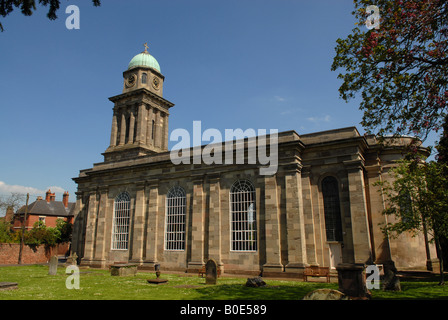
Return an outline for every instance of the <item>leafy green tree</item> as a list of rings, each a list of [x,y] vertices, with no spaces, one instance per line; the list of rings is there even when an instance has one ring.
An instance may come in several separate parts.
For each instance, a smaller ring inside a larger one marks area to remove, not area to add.
[[[387,181],[375,183],[381,186],[382,191],[386,198],[388,203],[388,207],[383,213],[387,215],[394,215],[396,218],[394,222],[390,222],[384,227],[384,231],[391,236],[396,236],[408,231],[415,234],[422,232],[427,232],[436,245],[440,264],[441,284],[444,284],[444,268],[441,240],[448,239],[448,179],[445,173],[448,168],[446,164],[439,163],[434,161],[427,163],[421,161],[409,160],[403,160],[392,171],[394,178],[392,184]]]
[[[16,8],[20,8],[21,12],[26,16],[31,16],[36,9],[36,0],[0,0],[0,16],[5,17],[8,15]],[[41,5],[46,7],[49,6],[49,10],[46,16],[51,20],[57,19],[57,12],[60,7],[60,0],[38,0],[37,2]],[[101,6],[100,0],[92,0],[94,6]],[[3,33],[4,29],[0,22],[0,29]]]
[[[3,218],[0,218],[0,243],[10,243],[12,242],[11,223],[7,221]]]
[[[432,129],[436,131],[444,124],[447,113],[448,89],[448,0],[401,0],[397,1],[377,0],[354,0],[355,9],[352,13],[357,21],[357,25],[346,38],[337,40],[336,52],[331,69],[334,71],[340,69],[344,70],[337,76],[344,81],[339,89],[341,98],[348,101],[360,92],[361,96],[360,110],[364,111],[362,125],[370,133],[377,133],[381,135],[397,135],[410,134],[424,140]],[[366,11],[369,5],[375,5],[379,11],[378,28],[371,28],[371,22],[374,11]]]
[[[57,239],[57,243],[61,243],[70,242],[71,240],[73,225],[70,223],[62,219],[57,219],[56,222],[56,228],[58,231],[59,236]]]
[[[60,230],[57,228],[47,227],[43,221],[37,221],[33,226],[33,228],[26,233],[25,238],[25,243],[29,245],[40,245],[55,246],[58,242],[59,237],[60,239]]]

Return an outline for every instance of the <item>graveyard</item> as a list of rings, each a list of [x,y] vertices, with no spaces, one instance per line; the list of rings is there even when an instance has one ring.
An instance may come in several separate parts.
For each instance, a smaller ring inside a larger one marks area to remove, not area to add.
[[[0,267],[0,283],[7,283],[10,287],[0,291],[0,300],[254,300],[301,300],[309,293],[318,289],[329,289],[338,290],[337,278],[328,283],[323,279],[316,279],[306,282],[297,279],[291,280],[268,278],[263,278],[264,286],[246,286],[248,276],[221,275],[214,282],[197,274],[177,273],[161,271],[160,279],[168,280],[158,284],[147,280],[158,279],[155,271],[140,271],[122,276],[114,276],[109,269],[79,268],[79,287],[69,289],[66,284],[69,277],[73,276],[64,265],[59,265],[55,271],[48,265],[8,266]],[[448,298],[448,286],[438,286],[438,275],[432,274],[428,276],[408,276],[401,279],[401,291],[371,290],[372,300],[397,299],[433,300],[444,299]]]

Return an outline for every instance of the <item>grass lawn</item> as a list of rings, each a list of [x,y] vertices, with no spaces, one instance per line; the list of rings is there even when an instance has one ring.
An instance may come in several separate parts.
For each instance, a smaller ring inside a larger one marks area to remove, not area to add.
[[[58,267],[58,275],[52,276],[48,275],[48,266],[39,265],[23,266],[0,267],[0,282],[18,282],[18,289],[0,291],[0,300],[297,300],[301,299],[310,291],[321,288],[338,289],[338,283],[307,282],[297,281],[264,279],[268,285],[262,288],[249,288],[244,286],[246,278],[225,276],[218,278],[218,285],[205,285],[205,279],[193,274],[172,274],[162,273],[161,278],[168,279],[168,283],[160,285],[148,284],[146,280],[155,277],[154,272],[138,272],[136,276],[119,277],[110,275],[109,270],[89,269],[80,269],[80,289],[66,289],[66,282],[65,267]],[[380,290],[372,290],[372,299],[448,299],[448,286],[439,286],[436,278],[428,282],[419,279],[401,280],[402,292],[384,292]]]

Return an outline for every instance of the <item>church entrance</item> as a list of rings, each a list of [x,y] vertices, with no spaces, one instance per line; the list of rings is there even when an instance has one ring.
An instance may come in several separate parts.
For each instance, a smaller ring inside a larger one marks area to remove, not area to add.
[[[341,263],[342,263],[342,247],[340,242],[331,242],[333,243],[329,243],[330,264],[330,266],[331,269],[336,269],[336,266]]]

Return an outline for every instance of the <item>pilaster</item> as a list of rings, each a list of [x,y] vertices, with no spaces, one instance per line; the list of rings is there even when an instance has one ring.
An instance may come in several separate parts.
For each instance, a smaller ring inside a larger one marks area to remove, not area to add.
[[[98,194],[99,192],[99,197],[98,214],[96,220],[97,220],[96,225],[96,233],[94,251],[95,249],[94,256],[94,264],[105,268],[106,259],[105,258],[106,246],[105,242],[106,228],[106,216],[108,212],[108,188],[104,187],[99,189]]]
[[[133,220],[132,244],[131,248],[132,248],[131,262],[141,265],[143,262],[144,249],[145,231],[145,220],[146,206],[145,183],[143,182],[136,185],[137,189],[135,201],[135,210]]]
[[[222,239],[221,234],[222,230],[221,229],[221,211],[220,194],[221,196],[220,187],[220,179],[219,175],[209,176],[209,225],[208,229],[209,235],[209,241],[208,245],[209,249],[208,253],[209,259],[215,260],[218,266],[222,270],[223,264],[221,260],[221,243]]]
[[[301,185],[302,187],[301,198],[303,202],[304,217],[305,233],[306,241],[305,239],[306,247],[306,261],[311,265],[317,265],[316,236],[316,227],[313,203],[313,199],[312,195],[310,178],[311,172],[311,166],[304,166],[301,171]]]
[[[366,199],[365,185],[364,181],[363,164],[362,160],[351,160],[343,162],[346,167],[348,176],[351,222],[352,226],[354,254],[354,263],[361,263],[368,264],[372,263],[372,253],[370,243],[370,237],[368,215],[368,211]]]
[[[204,264],[204,217],[205,213],[204,206],[205,203],[204,198],[204,194],[203,190],[204,186],[204,175],[199,175],[197,176],[193,176],[193,193],[192,220],[191,243],[191,261],[188,262],[188,272],[197,272]]]
[[[280,272],[283,272],[283,266],[281,262],[280,229],[279,211],[277,189],[276,175],[271,176],[264,176],[265,196],[264,202],[265,210],[265,218],[266,262],[263,266],[263,276],[273,275]]]
[[[285,272],[296,273],[303,273],[304,268],[307,266],[306,253],[306,243],[304,219],[303,204],[301,200],[302,193],[301,178],[301,165],[297,163],[286,168],[285,175],[286,226],[287,236],[288,259],[288,263],[285,267]]]
[[[89,265],[93,261],[94,255],[94,250],[96,233],[97,219],[97,194],[95,191],[91,191],[89,195],[89,204],[87,210],[86,234],[85,242],[84,255],[82,261]]]
[[[381,174],[382,168],[380,164],[376,164],[365,167],[367,174],[367,190],[369,197],[370,210],[371,214],[371,225],[376,226],[387,223],[387,216],[382,214],[382,213],[385,208],[385,202],[382,194],[380,191],[381,186],[373,186],[374,183],[382,180],[382,176]],[[392,261],[391,249],[390,248],[389,237],[383,233],[380,228],[373,228],[372,235],[373,258],[376,264],[383,264]]]
[[[147,191],[149,200],[148,205],[148,214],[146,226],[147,233],[146,240],[146,253],[143,265],[147,266],[152,268],[158,262],[157,257],[158,235],[158,209],[159,205],[158,188],[158,180],[154,179],[147,182]]]

